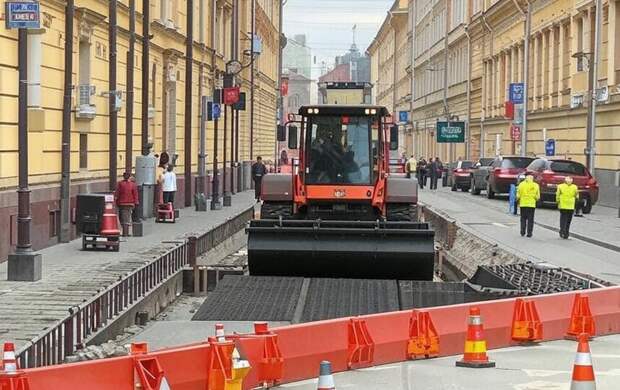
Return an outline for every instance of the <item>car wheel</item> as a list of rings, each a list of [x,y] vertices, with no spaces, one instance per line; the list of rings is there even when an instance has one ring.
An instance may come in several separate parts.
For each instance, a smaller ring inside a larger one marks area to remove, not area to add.
[[[583,214],[590,214],[592,210],[592,202],[587,198],[585,198],[584,201],[584,205],[582,209]]]
[[[480,190],[476,188],[475,181],[476,180],[472,177],[470,182],[471,194],[474,195],[478,195],[480,194]]]
[[[463,187],[460,189],[464,192],[469,192],[469,188],[467,187]]]
[[[451,190],[453,191],[457,191],[458,187],[457,189],[457,186],[456,183],[452,184]]]
[[[487,194],[487,198],[489,199],[493,199],[495,198],[495,194],[493,190],[492,189],[491,185],[488,181],[487,183],[486,190]]]

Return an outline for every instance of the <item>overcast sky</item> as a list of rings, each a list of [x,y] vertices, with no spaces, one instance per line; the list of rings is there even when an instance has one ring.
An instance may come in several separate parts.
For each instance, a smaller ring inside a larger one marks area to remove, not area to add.
[[[342,55],[350,48],[353,38],[352,28],[356,24],[356,44],[363,54],[376,34],[394,0],[287,0],[284,10],[284,31],[287,36],[292,36],[296,34],[306,34],[308,46],[312,49],[312,53],[316,58],[316,64],[313,64],[313,78],[319,77],[322,61],[332,66],[335,55]]]

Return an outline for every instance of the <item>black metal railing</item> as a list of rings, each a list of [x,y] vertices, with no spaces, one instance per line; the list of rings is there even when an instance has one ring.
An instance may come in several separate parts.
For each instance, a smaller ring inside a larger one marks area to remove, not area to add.
[[[50,327],[48,331],[36,337],[18,351],[18,360],[21,368],[30,368],[63,363],[66,357],[72,355],[77,350],[83,348],[90,337],[100,331],[135,303],[182,270],[185,266],[196,263],[196,258],[224,241],[229,237],[243,229],[247,223],[254,215],[254,208],[250,207],[245,211],[199,236],[193,236],[174,244],[175,246],[147,264],[125,275],[119,277],[118,281],[109,286],[81,304],[68,309],[68,315]]]

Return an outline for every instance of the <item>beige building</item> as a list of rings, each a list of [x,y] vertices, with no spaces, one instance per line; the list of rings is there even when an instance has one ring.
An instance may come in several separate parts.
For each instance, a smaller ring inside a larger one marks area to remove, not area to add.
[[[396,0],[390,10],[379,31],[367,51],[371,64],[371,82],[373,86],[373,103],[387,107],[397,123],[400,111],[409,112],[411,101],[411,70],[409,61],[411,50],[411,40],[412,36],[409,32],[409,5],[412,1],[404,0]],[[413,145],[411,137],[412,131],[410,120],[399,124],[400,136],[400,151],[411,155]]]
[[[179,199],[183,199],[184,154],[189,152],[192,157],[192,182],[197,170],[200,112],[200,95],[211,96],[227,63],[232,57],[231,41],[233,14],[233,0],[194,0],[194,53],[192,95],[192,150],[184,150],[186,36],[187,16],[187,0],[150,0],[150,22],[151,40],[149,70],[149,138],[156,153],[164,151],[178,155]],[[65,1],[41,0],[41,29],[29,32],[28,46],[29,116],[29,176],[32,192],[32,206],[33,212],[32,239],[35,250],[58,241],[59,198],[64,65],[65,23]],[[108,42],[109,2],[102,0],[75,0],[72,82],[74,86],[71,119],[71,166],[72,196],[79,191],[99,191],[107,189],[109,158],[108,58],[111,49]],[[254,156],[263,155],[268,160],[275,158],[276,103],[278,90],[279,0],[256,0],[256,33],[262,42],[262,53],[255,62],[255,90],[254,139],[250,140],[250,67],[245,68],[239,77],[242,91],[247,93],[248,103],[240,118],[240,160],[249,160],[251,144]],[[18,94],[17,30],[6,30],[3,22],[0,28],[0,142],[0,232],[0,261],[4,260],[16,241],[16,190],[18,170],[17,98]],[[123,173],[125,165],[126,80],[129,31],[129,0],[118,0],[117,89],[123,93],[118,118],[118,176]],[[133,72],[134,80],[133,157],[141,153],[142,0],[136,0],[136,40]],[[248,63],[252,28],[251,1],[239,0],[239,56],[244,65]],[[213,156],[213,122],[207,122],[207,150],[208,170]],[[219,137],[223,136],[221,123]]]

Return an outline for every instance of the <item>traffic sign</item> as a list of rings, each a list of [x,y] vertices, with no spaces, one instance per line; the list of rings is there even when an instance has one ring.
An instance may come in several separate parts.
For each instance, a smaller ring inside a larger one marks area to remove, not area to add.
[[[399,122],[402,123],[407,123],[408,121],[409,116],[409,112],[407,111],[399,111]]]
[[[5,13],[6,29],[16,29],[20,28],[29,29],[40,29],[40,5],[38,1],[29,2],[19,1],[9,1],[5,3]]]
[[[545,150],[546,156],[553,156],[555,155],[556,145],[555,139],[548,139],[545,144]]]
[[[221,117],[221,104],[217,103],[213,103],[212,112],[212,116],[215,121]]]
[[[223,96],[224,104],[228,105],[232,105],[238,102],[240,97],[240,88],[238,87],[232,87],[230,88],[224,88],[223,92]]]
[[[443,121],[437,121],[437,143],[464,143],[465,123],[461,121],[447,122]]]
[[[514,107],[514,113],[513,124],[518,125],[522,125],[523,123],[524,105],[522,104],[515,104]]]
[[[511,139],[514,141],[520,140],[521,136],[521,127],[517,125],[511,125],[510,129]]]
[[[524,100],[524,83],[511,83],[509,87],[509,93],[510,101],[515,104],[523,104]]]

